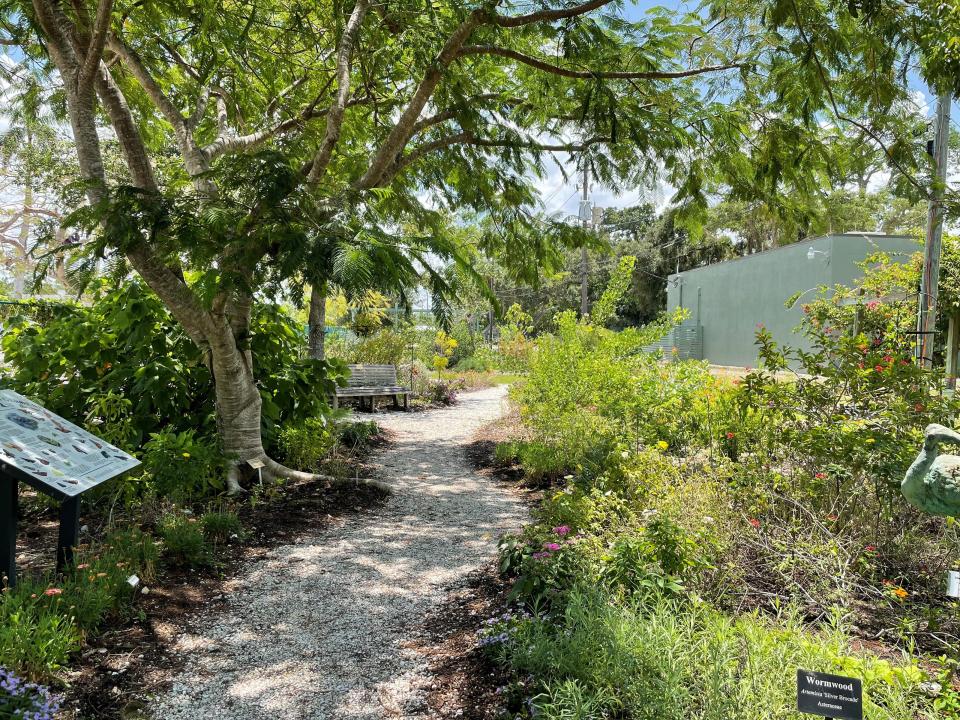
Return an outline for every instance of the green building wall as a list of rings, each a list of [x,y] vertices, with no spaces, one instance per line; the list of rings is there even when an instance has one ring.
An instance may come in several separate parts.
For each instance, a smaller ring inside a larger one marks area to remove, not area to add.
[[[802,320],[801,300],[790,310],[784,303],[798,292],[807,300],[816,297],[818,286],[849,285],[863,274],[859,265],[868,256],[879,251],[887,252],[896,259],[904,261],[921,249],[920,244],[910,237],[865,233],[844,233],[815,238],[784,247],[671,275],[667,281],[668,311],[682,306],[691,312],[682,329],[688,334],[699,328],[699,342],[696,352],[714,365],[748,367],[757,365],[756,329],[760,323],[770,330],[776,342],[800,348],[810,348],[805,338],[795,330]],[[816,251],[812,260],[807,258],[810,247]]]

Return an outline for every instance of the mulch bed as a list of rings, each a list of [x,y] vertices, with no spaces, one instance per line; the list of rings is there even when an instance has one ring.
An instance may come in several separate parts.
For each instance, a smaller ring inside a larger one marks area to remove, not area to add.
[[[293,541],[307,531],[312,533],[344,521],[344,517],[374,511],[387,498],[381,491],[364,486],[329,489],[319,482],[287,484],[274,498],[254,503],[239,500],[232,509],[239,515],[246,532],[244,540],[218,549],[216,567],[200,569],[163,565],[145,594],[138,594],[128,618],[109,620],[99,634],[89,637],[79,657],[64,675],[66,683],[62,717],[66,720],[93,718],[108,720],[146,717],[149,697],[165,688],[185,660],[170,651],[175,641],[203,611],[215,609],[226,601],[226,585],[241,564],[264,557],[271,548]],[[55,548],[57,523],[54,510],[46,509],[24,490],[18,547],[22,573],[51,570]],[[95,538],[115,508],[97,505],[85,512],[80,521],[90,527]],[[360,476],[368,476],[360,459],[354,460]]]
[[[431,718],[460,718],[464,720],[494,720],[502,716],[506,710],[504,699],[497,689],[509,684],[509,674],[493,663],[478,646],[478,631],[484,620],[507,610],[506,598],[509,587],[498,575],[494,563],[470,575],[463,586],[453,591],[446,600],[427,620],[424,626],[427,642],[416,647],[428,659],[434,680],[426,695]]]

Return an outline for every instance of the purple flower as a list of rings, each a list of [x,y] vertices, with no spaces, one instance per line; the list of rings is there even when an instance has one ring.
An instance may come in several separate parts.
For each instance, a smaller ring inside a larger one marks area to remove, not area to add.
[[[552,542],[547,542],[543,544],[544,549],[553,552],[560,550],[561,546],[559,544]]]
[[[570,531],[570,527],[566,525],[561,525],[553,528],[553,533],[562,536],[568,535]]]
[[[550,552],[537,552],[532,555],[532,558],[536,560],[542,560],[550,557]]]
[[[51,720],[60,709],[60,698],[52,694],[46,687],[33,683],[26,683],[4,667],[0,666],[0,710],[13,711],[13,716],[31,720]]]

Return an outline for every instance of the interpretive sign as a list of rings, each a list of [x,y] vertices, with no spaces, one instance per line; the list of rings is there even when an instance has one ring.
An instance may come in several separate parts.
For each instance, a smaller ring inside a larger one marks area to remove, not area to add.
[[[77,543],[79,516],[79,495],[88,490],[139,465],[139,461],[121,450],[11,390],[1,390],[0,395],[0,569],[6,576],[8,585],[12,587],[16,583],[15,550],[18,483],[22,482],[61,501],[57,560],[59,569],[72,559],[72,549]]]
[[[19,479],[41,491],[62,499],[75,496],[140,464],[135,458],[11,390],[1,390],[0,395],[0,468],[16,473]]]
[[[862,683],[860,679],[798,669],[797,674],[797,695],[798,711],[838,720],[862,720],[863,714]]]

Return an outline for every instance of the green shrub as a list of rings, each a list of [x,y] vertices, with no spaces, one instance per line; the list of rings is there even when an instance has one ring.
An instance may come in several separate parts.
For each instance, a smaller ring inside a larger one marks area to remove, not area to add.
[[[165,430],[151,434],[143,448],[142,459],[148,481],[158,494],[180,502],[222,491],[225,486],[225,470],[222,457],[217,448],[208,442],[200,440],[192,430],[177,432]]]
[[[138,528],[125,528],[108,533],[99,543],[76,550],[74,566],[63,578],[61,602],[69,608],[75,624],[85,632],[95,632],[106,617],[120,614],[128,608],[136,590],[127,580],[134,575],[142,581],[148,582],[154,579],[159,550],[153,538]]]
[[[867,654],[853,656],[844,633],[836,629],[813,634],[805,629],[795,613],[785,613],[773,620],[753,614],[731,619],[703,604],[681,606],[665,601],[636,607],[616,605],[595,588],[573,590],[562,614],[525,620],[500,643],[491,645],[491,651],[521,675],[532,675],[545,687],[535,703],[590,708],[591,712],[642,720],[755,720],[759,717],[788,720],[796,717],[795,672],[799,668],[841,673],[857,665],[857,674],[863,678],[867,720],[901,720],[905,718],[933,718],[932,701],[916,690],[924,675],[906,657],[901,667]],[[570,682],[577,684],[558,696],[556,688]]]
[[[608,716],[606,709],[613,703],[609,693],[602,689],[591,691],[576,679],[548,684],[543,692],[533,698],[531,703],[537,717],[546,720],[602,720]]]
[[[307,419],[297,424],[284,426],[279,432],[278,445],[284,462],[291,467],[305,471],[316,471],[322,461],[332,450],[337,440],[337,436],[332,423],[328,418],[321,416]]]
[[[128,449],[143,449],[151,437],[188,434],[192,441],[212,447],[217,432],[212,380],[201,352],[155,296],[141,281],[134,280],[112,289],[106,281],[93,289],[91,305],[55,306],[40,303],[4,320],[1,343],[5,362],[13,369],[5,381],[14,389],[37,400],[49,410],[88,427]],[[261,392],[264,441],[271,448],[277,427],[321,414],[327,410],[327,399],[347,370],[341,360],[321,361],[301,357],[305,341],[300,325],[278,305],[255,305],[249,336]],[[219,489],[203,468],[199,484],[187,473],[179,478],[189,484],[186,494]]]
[[[351,421],[344,423],[338,427],[339,437],[341,443],[352,450],[359,450],[366,446],[376,438],[380,433],[380,429],[375,421]]]
[[[201,525],[195,517],[179,513],[172,513],[161,519],[158,530],[163,542],[165,555],[175,564],[190,567],[200,567],[212,565],[213,558],[209,548]]]
[[[146,581],[153,578],[158,555],[157,545],[150,536],[135,527],[110,532],[96,545],[77,548],[74,564],[58,583],[23,579],[14,590],[5,592],[0,599],[0,664],[35,679],[47,678],[66,665],[71,654],[79,649],[84,635],[97,631],[106,617],[121,613],[128,608],[135,591],[127,579],[133,574]]]
[[[243,537],[245,532],[242,522],[237,514],[229,510],[206,511],[199,519],[203,534],[207,541],[216,544],[226,544],[233,538],[239,539]]]

